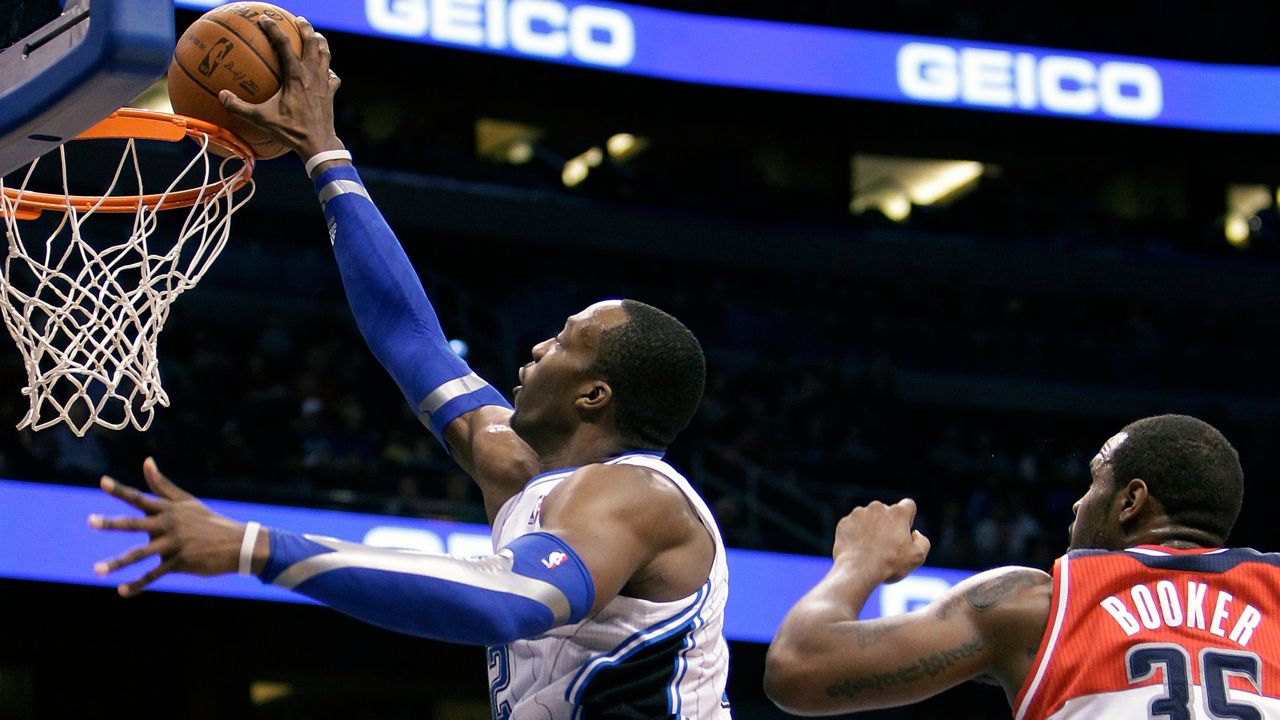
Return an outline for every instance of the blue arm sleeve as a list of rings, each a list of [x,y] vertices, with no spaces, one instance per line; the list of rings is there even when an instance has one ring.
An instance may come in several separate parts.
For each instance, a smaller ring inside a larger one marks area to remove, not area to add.
[[[505,644],[515,639],[534,637],[556,626],[577,622],[586,617],[594,601],[594,584],[586,567],[568,545],[549,532],[523,535],[491,557],[465,559],[374,547],[271,529],[269,558],[260,579],[293,590],[353,617],[398,632],[450,642],[487,645]]]
[[[503,396],[478,376],[451,349],[419,279],[398,240],[370,198],[352,166],[334,166],[314,179],[324,211],[344,287],[359,329],[375,356],[394,379],[412,408],[443,444],[443,429],[457,417],[486,405],[510,406]]]

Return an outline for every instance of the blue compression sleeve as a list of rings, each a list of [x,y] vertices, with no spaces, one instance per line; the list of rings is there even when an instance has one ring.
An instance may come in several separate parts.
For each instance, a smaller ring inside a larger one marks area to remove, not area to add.
[[[360,331],[376,357],[395,380],[411,407],[443,444],[443,429],[457,417],[486,405],[510,406],[502,395],[474,373],[451,349],[420,281],[397,238],[367,194],[353,166],[335,166],[318,175],[314,185],[321,200],[346,294]]]
[[[539,532],[521,536],[494,555],[474,560],[380,548],[270,529],[270,555],[260,579],[306,595],[350,616],[395,631],[449,642],[494,645],[539,635],[554,627],[585,619],[594,601],[594,584],[586,567],[570,547],[553,534]]]

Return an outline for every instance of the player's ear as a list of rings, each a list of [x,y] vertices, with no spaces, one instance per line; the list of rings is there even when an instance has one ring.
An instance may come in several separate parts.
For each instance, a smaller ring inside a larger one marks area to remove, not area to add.
[[[1140,478],[1133,478],[1120,490],[1120,510],[1119,519],[1121,523],[1129,522],[1151,510],[1154,499],[1150,494],[1149,489],[1145,481]]]
[[[607,382],[601,379],[596,379],[588,382],[582,390],[575,404],[580,410],[590,412],[597,412],[607,407],[612,400],[612,389]]]

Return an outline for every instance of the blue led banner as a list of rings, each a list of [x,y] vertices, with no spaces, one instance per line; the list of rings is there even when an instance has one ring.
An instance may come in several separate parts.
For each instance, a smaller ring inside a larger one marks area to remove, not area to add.
[[[0,578],[5,578],[112,587],[145,571],[134,568],[103,579],[92,573],[92,565],[145,540],[145,535],[95,531],[87,526],[88,514],[129,514],[132,509],[95,489],[0,480]],[[489,554],[492,550],[487,526],[312,509],[217,501],[208,502],[217,511],[242,521],[256,520],[268,526],[327,535],[368,544],[466,556]],[[730,549],[728,555],[730,574],[730,598],[726,613],[726,635],[733,640],[769,642],[790,606],[826,573],[832,561],[822,558]],[[862,616],[872,617],[909,611],[925,604],[970,573],[924,567],[902,582],[876,590]],[[178,575],[166,577],[151,587],[157,591],[303,603],[313,602],[307,598],[240,576],[207,578]]]
[[[366,0],[362,2],[334,2],[327,0],[284,0],[280,3],[322,28],[692,83],[880,101],[947,106],[1015,113],[1229,132],[1280,133],[1280,68],[1208,64],[965,41],[695,14],[617,3],[570,0]],[[220,4],[220,0],[177,0],[177,6],[200,10]]]

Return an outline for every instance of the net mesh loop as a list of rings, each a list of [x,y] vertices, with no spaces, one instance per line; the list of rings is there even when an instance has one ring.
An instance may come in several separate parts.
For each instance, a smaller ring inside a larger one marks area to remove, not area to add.
[[[70,191],[75,178],[65,145],[32,162],[17,187],[8,187],[0,177],[0,211],[5,225],[7,252],[0,275],[0,314],[24,361],[28,381],[22,392],[29,400],[29,409],[16,427],[39,431],[63,422],[79,437],[92,427],[148,429],[157,407],[170,405],[159,374],[158,341],[175,299],[198,283],[227,244],[233,214],[252,197],[254,157],[246,145],[229,132],[207,123],[166,113],[123,108],[75,140],[124,139],[124,149],[103,193],[77,196]],[[186,137],[196,152],[158,194],[146,194],[138,142],[178,142]],[[40,162],[59,162],[61,192],[41,192],[30,188]],[[133,218],[124,232],[91,222],[101,215]],[[187,208],[181,223],[162,223],[160,213]],[[131,178],[136,194],[117,192]],[[173,224],[177,231],[159,232]]]

